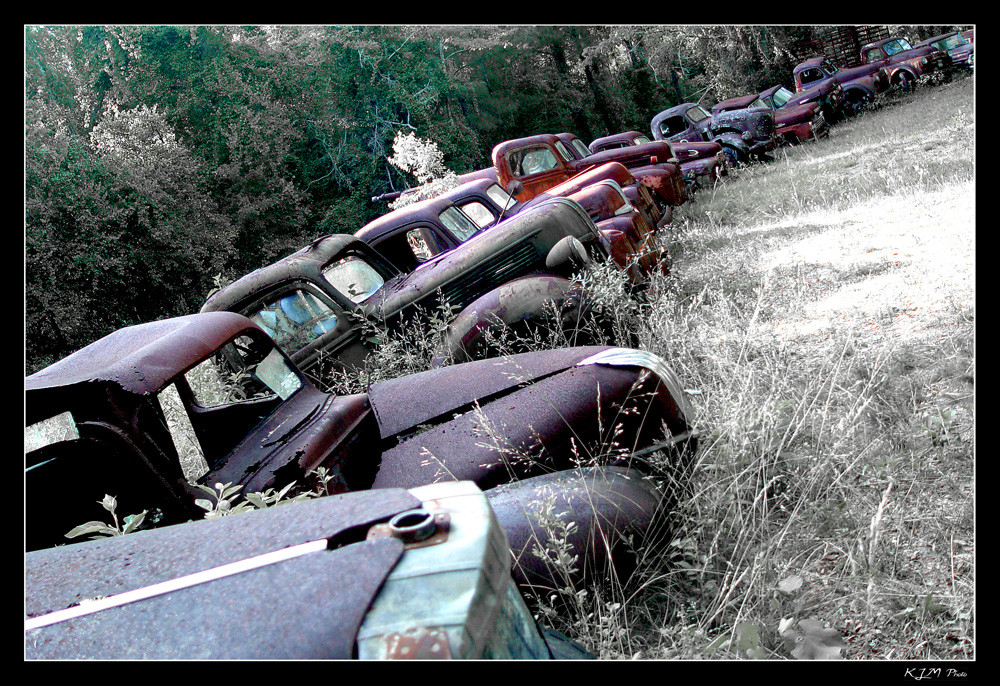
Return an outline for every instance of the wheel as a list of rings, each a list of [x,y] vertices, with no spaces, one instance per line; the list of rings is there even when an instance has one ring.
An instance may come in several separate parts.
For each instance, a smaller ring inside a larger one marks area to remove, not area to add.
[[[866,94],[852,94],[845,99],[844,115],[849,116],[856,116],[865,110],[870,102],[870,97]]]
[[[897,88],[900,92],[907,93],[912,92],[916,87],[916,79],[908,72],[902,70],[899,74],[895,84]]]
[[[742,156],[737,149],[723,144],[722,150],[728,161],[728,166],[730,169],[743,162]]]

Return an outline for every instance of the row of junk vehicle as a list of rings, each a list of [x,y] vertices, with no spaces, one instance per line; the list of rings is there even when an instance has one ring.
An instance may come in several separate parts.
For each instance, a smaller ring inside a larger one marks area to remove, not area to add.
[[[583,647],[535,621],[528,602],[567,587],[629,576],[645,555],[668,543],[672,494],[664,483],[683,481],[698,444],[692,407],[667,360],[636,348],[586,344],[496,356],[495,343],[505,333],[556,321],[571,341],[589,315],[589,294],[579,275],[603,262],[621,269],[637,290],[671,265],[664,239],[676,210],[698,186],[723,181],[736,166],[765,158],[780,145],[825,137],[834,124],[889,88],[903,88],[960,61],[932,43],[912,48],[902,38],[865,47],[866,68],[843,70],[818,57],[795,68],[795,92],[780,86],[706,107],[692,102],[669,108],[652,118],[651,138],[633,130],[585,143],[569,133],[534,135],[496,145],[490,168],[465,175],[453,190],[394,209],[350,235],[329,235],[214,292],[198,313],[121,328],[25,379],[25,653],[30,659],[275,659],[586,658]],[[329,392],[329,374],[366,368],[374,325],[400,330],[443,305],[450,315],[429,370],[368,384],[363,393]],[[571,565],[549,553],[554,541],[573,550]],[[66,534],[105,534],[83,542]],[[394,201],[415,190],[377,197]]]

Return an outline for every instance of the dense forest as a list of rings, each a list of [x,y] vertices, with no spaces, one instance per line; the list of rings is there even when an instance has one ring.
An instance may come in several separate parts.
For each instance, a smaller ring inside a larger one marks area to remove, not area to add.
[[[682,101],[710,103],[790,81],[791,68],[818,27],[796,26],[394,26],[25,26],[25,346],[27,374],[122,326],[197,311],[217,280],[231,279],[288,253],[325,233],[352,232],[388,209],[371,196],[415,185],[414,178],[387,161],[397,132],[412,133],[439,146],[448,169],[460,173],[488,167],[491,148],[501,140],[542,132],[572,131],[585,140],[626,130],[646,131],[653,114]],[[944,27],[905,27],[904,35],[916,40]]]

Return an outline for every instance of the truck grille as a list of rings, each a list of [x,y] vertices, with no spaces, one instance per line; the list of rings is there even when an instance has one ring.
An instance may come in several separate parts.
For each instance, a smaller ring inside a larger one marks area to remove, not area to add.
[[[441,298],[454,308],[462,309],[477,298],[495,288],[515,278],[526,275],[540,266],[539,261],[540,255],[531,241],[525,241],[502,252],[490,260],[466,272],[441,288]]]

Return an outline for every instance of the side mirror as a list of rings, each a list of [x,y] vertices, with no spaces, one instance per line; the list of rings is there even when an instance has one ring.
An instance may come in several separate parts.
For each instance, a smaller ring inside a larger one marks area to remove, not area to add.
[[[505,189],[508,195],[515,196],[519,194],[523,191],[523,183],[516,179],[512,179],[507,185]]]

